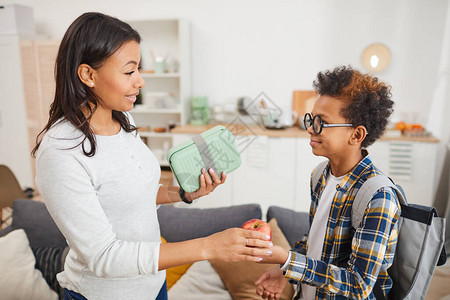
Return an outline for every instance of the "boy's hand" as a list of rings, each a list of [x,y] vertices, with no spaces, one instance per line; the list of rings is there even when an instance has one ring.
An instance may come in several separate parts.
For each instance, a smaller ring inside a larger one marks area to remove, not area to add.
[[[271,267],[264,272],[255,283],[256,287],[257,285],[256,293],[264,299],[274,300],[278,300],[285,287],[287,280],[283,275],[282,271],[277,267]]]

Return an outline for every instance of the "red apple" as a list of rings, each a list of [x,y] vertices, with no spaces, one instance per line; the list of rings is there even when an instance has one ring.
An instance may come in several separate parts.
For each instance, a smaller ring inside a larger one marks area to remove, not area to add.
[[[271,229],[268,223],[265,222],[259,219],[251,219],[243,224],[243,225],[240,227],[244,229],[258,231],[264,233],[269,236],[270,236],[270,240],[269,238],[270,241],[272,237]]]

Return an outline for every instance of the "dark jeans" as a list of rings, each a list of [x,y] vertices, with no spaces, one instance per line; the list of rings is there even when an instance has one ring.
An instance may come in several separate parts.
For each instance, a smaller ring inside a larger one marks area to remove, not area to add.
[[[166,281],[165,281],[158,295],[155,300],[168,300],[167,288],[167,284]]]
[[[80,294],[70,290],[66,289],[64,289],[64,300],[88,300],[85,297]]]
[[[85,297],[80,294],[70,290],[66,289],[64,289],[64,300],[87,300]],[[165,281],[158,295],[155,300],[168,300],[167,287],[167,285]]]

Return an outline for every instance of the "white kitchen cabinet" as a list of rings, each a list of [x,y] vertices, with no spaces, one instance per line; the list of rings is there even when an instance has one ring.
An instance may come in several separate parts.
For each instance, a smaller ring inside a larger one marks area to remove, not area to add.
[[[259,136],[241,153],[242,163],[241,167],[232,173],[233,179],[233,196],[232,201],[234,205],[249,203],[256,203],[260,204],[264,215],[270,205],[275,205],[288,208],[294,208],[296,177],[295,167],[296,165],[296,138],[275,138],[263,136]]]
[[[389,148],[389,142],[386,142],[378,141],[373,144],[367,149],[375,166],[379,169],[386,175],[388,174],[389,168],[389,159],[390,155]]]
[[[168,128],[170,124],[186,124],[189,119],[191,90],[190,53],[190,33],[188,21],[178,19],[159,19],[155,20],[132,21],[128,22],[142,36],[141,47],[142,69],[141,73],[146,83],[145,87],[140,91],[142,103],[136,104],[131,113],[138,127],[142,127],[141,136],[146,137],[147,145],[153,150],[162,166],[168,166],[167,161],[162,158],[173,143],[170,133],[158,133],[153,131],[157,127]],[[152,59],[158,56],[166,58],[172,62],[166,64],[166,72],[155,72],[156,67]]]
[[[377,141],[368,149],[375,165],[385,174],[393,179],[395,183],[401,185],[405,192],[408,202],[411,203],[432,206],[435,193],[435,185],[436,159],[438,143],[407,142],[403,141]]]
[[[320,156],[315,156],[312,151],[309,138],[296,138],[297,147],[297,159],[296,168],[295,201],[294,206],[291,208],[297,211],[309,212],[311,202],[310,183],[310,179],[311,173],[316,166],[321,162],[328,159]]]

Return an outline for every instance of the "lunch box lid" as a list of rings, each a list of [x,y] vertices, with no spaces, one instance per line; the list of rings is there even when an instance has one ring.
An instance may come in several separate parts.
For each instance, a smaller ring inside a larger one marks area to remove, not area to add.
[[[200,186],[199,177],[201,174],[201,169],[207,167],[204,165],[210,165],[207,161],[211,162],[216,172],[221,176],[222,171],[229,173],[238,168],[241,164],[241,160],[239,152],[235,142],[235,137],[228,129],[221,125],[218,125],[200,134],[201,138],[196,136],[170,149],[167,154],[167,159],[172,170],[180,186],[187,192],[191,192],[197,190]],[[206,142],[207,147],[201,155],[199,149],[193,139]]]

